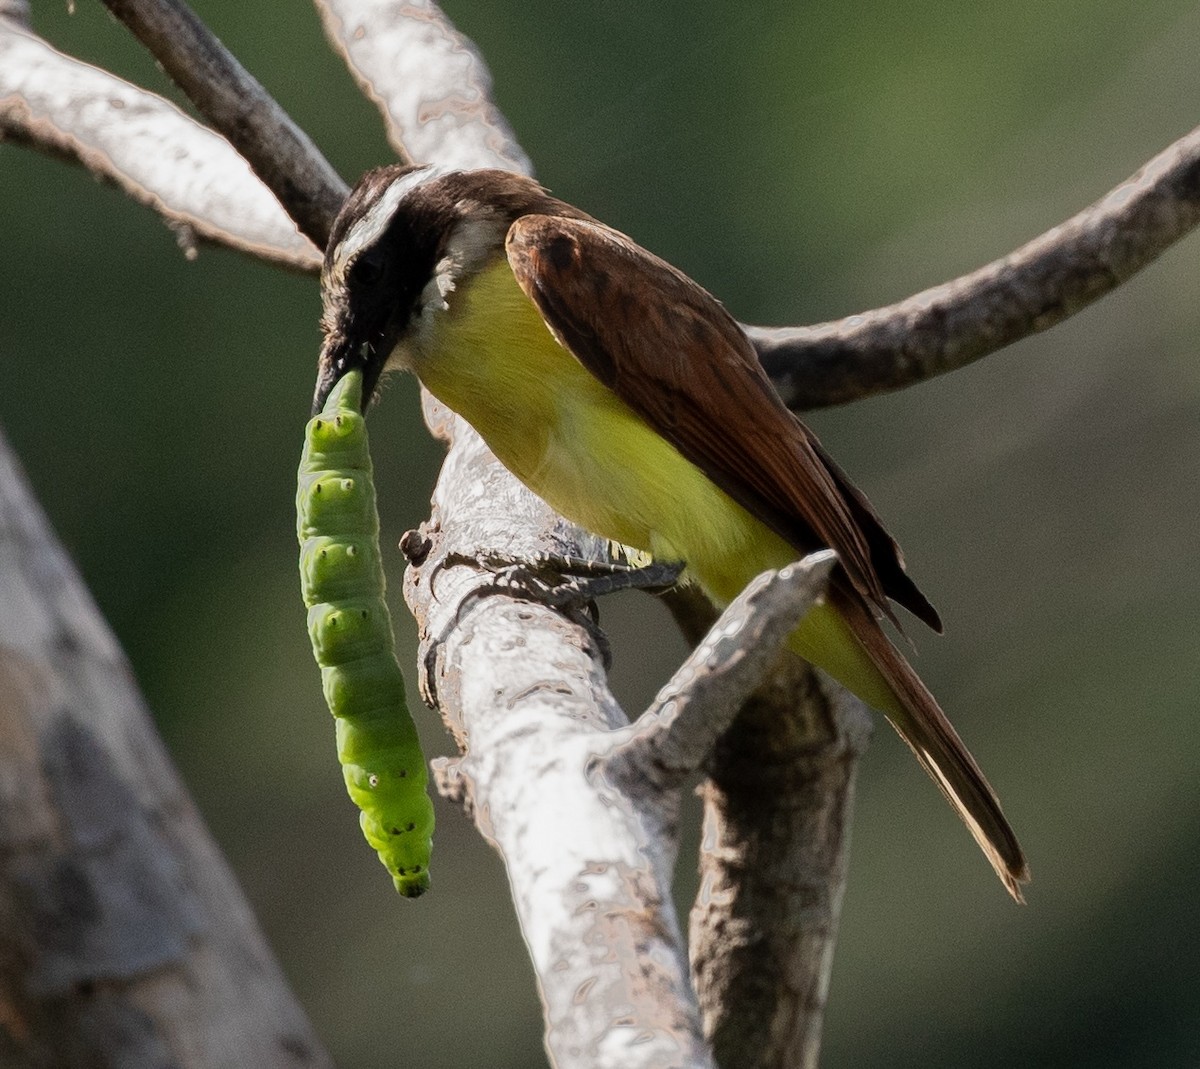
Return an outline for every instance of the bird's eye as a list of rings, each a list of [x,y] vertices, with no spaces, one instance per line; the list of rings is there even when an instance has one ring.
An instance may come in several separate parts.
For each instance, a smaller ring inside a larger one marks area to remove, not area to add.
[[[351,270],[353,284],[368,286],[372,285],[379,281],[384,272],[384,264],[381,258],[364,255],[355,260]]]

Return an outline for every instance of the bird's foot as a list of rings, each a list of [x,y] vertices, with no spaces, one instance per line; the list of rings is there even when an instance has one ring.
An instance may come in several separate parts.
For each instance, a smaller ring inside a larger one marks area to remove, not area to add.
[[[639,566],[558,555],[542,555],[530,560],[518,560],[502,554],[486,554],[479,557],[463,557],[456,561],[447,559],[447,563],[469,563],[482,566],[493,573],[494,579],[479,589],[486,593],[508,593],[557,608],[581,609],[600,597],[627,589],[639,589],[654,592],[666,590],[675,585],[684,569],[683,563],[654,562]]]
[[[599,612],[594,599],[626,589],[662,591],[675,585],[685,567],[680,563],[655,562],[639,566],[549,554],[529,560],[517,559],[501,553],[473,555],[450,553],[438,564],[443,568],[458,564],[484,568],[492,573],[492,578],[474,587],[459,606],[459,614],[476,599],[498,594],[545,605],[563,612],[592,636],[606,668],[611,665],[611,648],[599,625]]]

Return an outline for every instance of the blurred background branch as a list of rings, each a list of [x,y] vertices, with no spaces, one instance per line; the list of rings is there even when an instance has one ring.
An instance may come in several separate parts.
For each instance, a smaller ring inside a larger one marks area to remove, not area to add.
[[[34,501],[5,442],[0,438],[0,738],[0,917],[0,981],[6,993],[0,1051],[9,1067],[80,1066],[104,1062],[135,1067],[169,1064],[194,1069],[248,1063],[282,1069],[332,1065],[287,985],[234,878],[168,760],[123,655]]]

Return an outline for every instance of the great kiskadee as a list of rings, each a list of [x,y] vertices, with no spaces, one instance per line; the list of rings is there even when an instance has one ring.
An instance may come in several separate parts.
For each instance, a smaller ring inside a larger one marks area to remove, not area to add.
[[[941,619],[904,570],[902,555],[868,501],[775,393],[744,333],[716,299],[690,279],[625,236],[551,196],[530,178],[495,170],[455,171],[394,165],[368,172],[345,203],[333,228],[322,271],[324,333],[316,400],[318,410],[336,381],[351,368],[362,369],[365,405],[388,368],[412,370],[429,391],[473,426],[504,465],[563,516],[602,537],[680,563],[715,602],[724,606],[757,574],[827,546],[839,555],[827,593],[791,634],[789,647],[887,716],[956,810],[1015,899],[1028,875],[1027,863],[990,785],[936,702],[879,624],[897,602],[939,632]]]

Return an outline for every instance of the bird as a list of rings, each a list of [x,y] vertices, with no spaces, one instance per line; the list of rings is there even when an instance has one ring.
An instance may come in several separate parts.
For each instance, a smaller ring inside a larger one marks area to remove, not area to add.
[[[901,550],[868,500],[776,393],[742,329],[716,298],[678,269],[523,175],[495,169],[456,170],[430,165],[392,164],[366,172],[335,218],[321,270],[322,336],[315,401],[317,411],[342,375],[357,368],[363,376],[364,411],[388,371],[406,370],[476,430],[502,464],[557,512],[586,530],[662,561],[678,562],[716,605],[725,606],[758,574],[824,548],[838,554],[825,594],[792,631],[786,646],[887,717],[959,815],[1010,894],[1020,903],[1030,868],[991,785],[937,702],[884,629],[884,621],[898,622],[893,602],[939,633],[940,616],[906,572]]]

